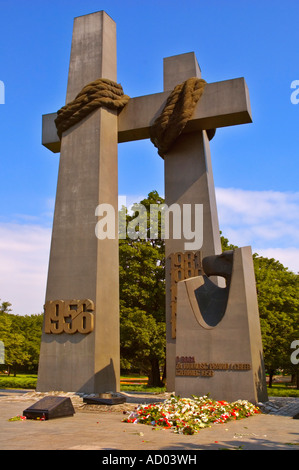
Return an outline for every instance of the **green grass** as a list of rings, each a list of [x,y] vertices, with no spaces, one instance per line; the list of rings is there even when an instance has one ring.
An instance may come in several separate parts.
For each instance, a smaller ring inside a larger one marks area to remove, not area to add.
[[[167,387],[149,387],[147,386],[147,382],[148,378],[145,376],[139,376],[135,374],[134,374],[130,376],[121,376],[120,390],[122,391],[133,392],[146,393],[144,392],[151,393],[161,393],[165,392],[166,388]]]
[[[17,374],[15,378],[13,375],[9,376],[2,374],[0,376],[0,388],[22,389],[35,389],[37,381],[37,375],[33,374]],[[121,384],[121,391],[134,391],[139,392],[158,393],[162,393],[166,388],[151,387],[147,387],[145,379],[146,377],[139,378],[143,379],[145,383],[139,384],[135,384],[134,382],[130,384]],[[138,382],[138,378],[134,376],[134,381]],[[126,379],[123,376],[122,379]]]
[[[299,398],[299,391],[295,388],[288,386],[288,384],[281,383],[279,384],[273,384],[271,388],[267,387],[269,396],[278,397],[295,397]]]
[[[37,374],[17,374],[16,377],[12,376],[7,376],[3,374],[0,374],[0,388],[15,389],[35,389],[37,381]],[[138,379],[145,379],[145,377],[133,377],[134,381],[129,384],[121,384],[120,389],[121,391],[145,393],[161,393],[165,392],[165,387],[147,387],[146,382],[142,383],[135,383],[133,382],[138,382]],[[267,387],[269,396],[288,397],[299,397],[299,390],[296,389],[289,386],[290,384],[280,383],[278,384],[273,384],[271,388]],[[124,379],[127,378],[122,376],[122,380],[126,380]],[[128,377],[132,379],[132,377]]]
[[[37,379],[37,375],[35,374],[17,374],[16,377],[12,376],[0,375],[0,388],[25,389],[35,389],[36,387]]]
[[[133,384],[129,385],[125,384],[121,384],[120,386],[120,390],[125,392],[130,392],[149,393],[161,393],[165,392],[166,388],[164,387],[149,387],[145,384],[140,385],[142,384],[135,385]]]

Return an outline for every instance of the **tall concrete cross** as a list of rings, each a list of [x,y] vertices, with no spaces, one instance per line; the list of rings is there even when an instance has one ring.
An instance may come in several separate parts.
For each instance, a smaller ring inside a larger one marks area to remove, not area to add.
[[[102,203],[108,203],[117,209],[118,199],[117,147],[117,112],[100,108],[63,134],[61,141],[59,170],[46,295],[46,311],[42,339],[37,389],[41,391],[49,390],[80,391],[88,393],[119,390],[119,328],[118,239],[98,240],[95,235],[95,208]],[[116,24],[104,11],[92,14],[75,18],[74,23],[67,89],[66,104],[73,99],[87,83],[99,78],[106,78],[116,81]]]
[[[102,109],[96,111],[63,134],[61,142],[58,137],[54,121],[57,113],[43,115],[42,144],[55,153],[60,152],[60,161],[46,301],[78,299],[89,299],[94,305],[93,313],[86,313],[86,322],[93,314],[94,328],[86,335],[79,331],[72,335],[43,333],[40,368],[39,389],[59,388],[65,390],[80,390],[96,392],[118,389],[118,369],[119,365],[118,348],[118,240],[97,240],[95,236],[95,207],[101,203],[111,203],[117,210],[117,143],[150,138],[150,127],[163,108],[170,93],[175,86],[191,77],[200,77],[200,70],[194,53],[188,53],[164,59],[164,92],[132,98],[118,116],[113,112]],[[203,204],[203,237],[202,256],[220,254],[221,247],[217,211],[209,145],[208,130],[222,127],[252,122],[248,91],[244,78],[239,78],[220,82],[207,84],[203,95],[183,133],[165,157],[165,204]],[[75,19],[67,96],[69,102],[89,81],[102,77],[116,80],[115,24],[103,11]],[[167,383],[168,390],[174,390],[175,364],[175,337],[170,304],[169,263],[166,263]],[[187,240],[183,237],[179,240],[170,238],[166,241],[166,259],[170,254],[185,251],[184,245]]]

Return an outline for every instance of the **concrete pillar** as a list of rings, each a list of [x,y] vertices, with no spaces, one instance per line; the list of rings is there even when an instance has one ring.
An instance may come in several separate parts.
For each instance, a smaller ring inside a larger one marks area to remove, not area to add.
[[[221,253],[221,246],[217,211],[209,142],[206,130],[181,135],[168,153],[164,156],[165,168],[165,201],[167,205],[178,204],[183,208],[183,204],[190,204],[194,215],[194,204],[203,204],[203,236],[202,257]],[[175,338],[173,334],[174,329],[172,323],[170,302],[170,262],[168,258],[170,254],[178,252],[186,252],[185,245],[187,240],[183,236],[179,239],[166,239],[166,323],[167,347],[167,390],[174,391],[175,367]],[[164,91],[173,89],[178,84],[183,82],[191,77],[201,78],[201,73],[194,53],[188,53],[164,59]]]
[[[81,300],[88,299],[94,304],[93,317],[93,329],[88,333],[77,332],[73,334],[64,333],[56,334],[43,332],[42,339],[37,390],[42,391],[57,390],[93,393],[119,390],[119,293],[118,238],[98,240],[95,233],[97,219],[95,213],[97,206],[102,203],[111,204],[115,209],[116,218],[118,203],[117,129],[117,116],[116,112],[100,108],[89,115],[62,135],[60,160],[46,296],[46,302],[62,300],[68,302],[73,299]],[[75,18],[74,23],[66,102],[73,100],[78,92],[91,81],[100,78],[106,78],[116,81],[116,24],[104,11],[88,15]]]

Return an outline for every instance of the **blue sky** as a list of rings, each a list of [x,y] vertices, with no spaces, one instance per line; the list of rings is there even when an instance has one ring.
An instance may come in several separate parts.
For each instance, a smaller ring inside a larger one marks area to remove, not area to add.
[[[74,17],[104,9],[117,23],[118,79],[127,94],[132,97],[163,91],[163,57],[194,51],[201,68],[203,77],[208,83],[244,76],[249,88],[253,120],[252,124],[219,129],[211,144],[211,149],[220,225],[223,234],[233,243],[239,246],[251,245],[254,252],[277,259],[295,272],[299,271],[299,242],[298,135],[299,105],[291,103],[291,83],[299,78],[299,0],[207,0],[145,0],[0,0],[0,79],[5,85],[5,101],[0,107],[0,300],[12,302],[13,314],[41,313],[44,301],[50,240],[59,158],[41,145],[41,115],[57,111],[64,104]],[[163,162],[149,140],[119,145],[119,193],[137,201],[154,189],[164,195]]]

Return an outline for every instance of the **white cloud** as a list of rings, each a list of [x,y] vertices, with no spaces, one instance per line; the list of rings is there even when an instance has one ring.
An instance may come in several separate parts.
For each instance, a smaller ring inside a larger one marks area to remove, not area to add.
[[[47,271],[50,245],[51,229],[42,227],[38,225],[29,225],[2,223],[0,226],[0,295],[1,301],[9,301],[12,305],[12,313],[23,315],[41,313],[43,309],[45,295]]]
[[[257,191],[250,191],[233,188],[216,188],[216,195],[220,228],[224,235],[233,244],[240,246],[251,245],[253,250],[259,254],[259,255],[279,260],[282,264],[295,272],[299,271],[299,218],[299,192]]]
[[[287,248],[257,248],[255,251],[261,256],[268,258],[273,258],[279,261],[286,267],[290,270],[296,273],[299,273],[299,248],[293,247]]]

